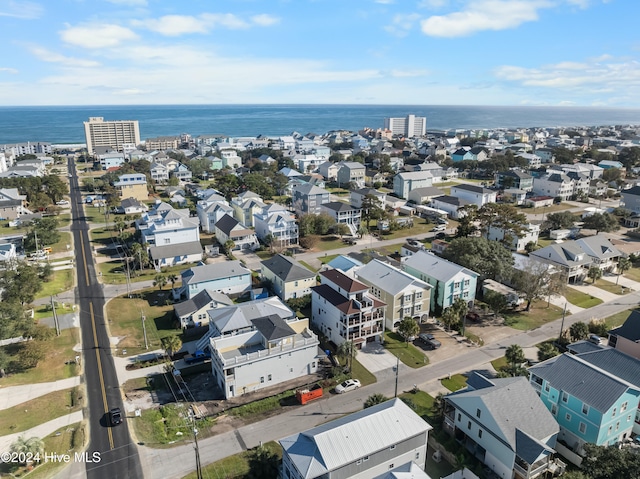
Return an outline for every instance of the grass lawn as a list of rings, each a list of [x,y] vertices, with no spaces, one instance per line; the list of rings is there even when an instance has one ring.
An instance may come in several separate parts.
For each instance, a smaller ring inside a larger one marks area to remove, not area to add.
[[[630,309],[628,310],[622,311],[606,318],[604,320],[608,328],[612,329],[619,326],[623,324],[628,317],[635,309]]]
[[[193,438],[191,421],[186,418],[188,408],[186,404],[182,403],[178,404],[170,404],[157,408],[142,410],[142,414],[138,417],[134,417],[131,423],[135,431],[135,436],[139,441],[150,447],[160,447],[185,441],[191,441]],[[196,421],[196,426],[199,431],[198,438],[204,438],[211,435],[211,427],[216,420],[209,418]]]
[[[48,454],[58,453],[59,454],[70,454],[73,460],[74,452],[79,452],[83,449],[87,434],[82,423],[76,423],[62,428],[50,435],[43,438],[44,444],[44,451]],[[5,474],[14,477],[21,477],[27,473],[29,479],[44,479],[54,477],[55,473],[67,466],[64,462],[49,461],[51,462],[43,462],[34,469],[28,472],[25,466],[17,467],[4,463],[0,463],[0,474],[5,478]]]
[[[555,240],[548,239],[543,238],[539,238],[537,243],[539,247],[543,248],[555,243]]]
[[[34,319],[37,321],[43,318],[53,317],[53,312],[50,303],[36,307],[34,311]],[[70,313],[74,312],[73,305],[65,304],[63,308],[62,303],[58,303],[56,306],[56,311],[58,315]]]
[[[414,405],[415,409],[414,409],[417,414],[424,418],[430,416],[431,414],[434,402],[434,397],[423,391],[419,391],[415,393],[411,392],[400,394],[399,397],[404,400],[410,401]]]
[[[427,221],[421,218],[414,217],[414,226],[410,228],[405,229],[401,229],[391,232],[383,234],[381,239],[384,240],[401,239],[399,238],[413,237],[429,233],[435,224]],[[448,226],[449,229],[453,226]]]
[[[392,332],[385,332],[385,348],[397,357],[406,365],[412,368],[419,368],[428,364],[428,359],[423,353],[412,344],[405,341],[399,334]]]
[[[500,370],[508,365],[505,355],[492,361],[491,362],[492,365],[496,371],[500,371]]]
[[[256,251],[255,253],[260,259],[264,260],[269,259],[275,255],[268,250],[265,250],[261,251]]]
[[[126,284],[126,268],[122,260],[112,260],[112,261],[97,263],[98,270],[101,275],[103,282],[107,284]],[[154,269],[143,269],[142,275],[138,269],[130,271],[130,282],[136,282],[150,280],[154,280],[158,272]],[[170,267],[162,268],[162,274],[168,277],[173,273],[180,278],[180,272],[196,264],[184,264]],[[169,280],[166,287],[169,288],[172,286]],[[175,284],[179,287],[180,280]]]
[[[334,254],[330,255],[325,254],[325,256],[321,257],[318,258],[318,259],[322,264],[326,264],[330,262],[334,259],[339,256],[338,254]]]
[[[76,328],[61,330],[61,335],[45,342],[45,348],[46,360],[40,361],[36,367],[20,373],[12,374],[0,379],[0,386],[4,387],[44,382],[49,382],[76,376],[80,373],[80,368],[74,364],[65,364],[66,361],[73,360],[78,353],[72,349],[80,342],[80,331]],[[15,355],[20,346],[18,345],[8,345],[1,348],[10,356]]]
[[[60,239],[56,244],[51,245],[52,253],[69,252],[69,256],[73,254],[73,250],[71,249],[72,241],[70,232],[60,232]],[[66,247],[69,246],[69,248]]]
[[[117,237],[117,231],[109,229],[103,228],[96,228],[89,231],[91,242],[100,243],[97,247],[104,246],[112,243],[112,237],[115,238]]]
[[[144,314],[148,341],[150,350],[160,348],[162,338],[173,335],[181,335],[183,330],[174,328],[175,322],[172,303],[166,304],[170,294],[167,290],[148,289],[137,294],[135,298],[119,297],[108,302],[106,311],[111,335],[122,338],[118,344],[118,350],[127,349],[127,355],[137,354],[145,351],[145,346],[141,315]]]
[[[632,267],[623,274],[623,276],[630,279],[635,281],[640,282],[640,267]]]
[[[74,285],[74,269],[62,269],[64,270],[53,271],[50,280],[42,283],[42,289],[37,293],[36,298],[42,298],[57,294],[71,289]]]
[[[450,379],[448,378],[441,379],[441,384],[448,389],[453,392],[457,391],[466,387],[467,378],[461,374],[452,375]]]
[[[588,308],[601,304],[603,301],[588,294],[579,291],[571,287],[567,287],[565,291],[564,295],[568,302],[579,307]]]
[[[547,306],[547,302],[542,300],[532,302],[530,312],[521,311],[510,313],[502,313],[505,320],[505,325],[509,326],[515,329],[527,331],[539,327],[548,322],[558,319],[562,317],[562,309],[554,305]]]
[[[608,281],[603,279],[599,279],[595,282],[595,286],[601,289],[609,292],[614,294],[621,295],[627,294],[633,291],[632,289],[618,285],[613,282]]]
[[[79,394],[79,388],[71,388],[65,390],[57,391],[44,395],[34,399],[0,411],[0,435],[7,435],[24,431],[51,420],[71,413],[81,408],[82,399],[78,398]]]
[[[362,386],[365,386],[376,383],[377,381],[376,377],[369,371],[358,361],[357,358],[353,360],[352,367],[352,372],[351,376],[360,380]]]
[[[327,235],[329,236],[321,236],[320,240],[314,248],[314,250],[322,251],[326,251],[334,249],[342,248],[348,246],[337,236]]]
[[[208,478],[244,478],[250,473],[250,460],[253,454],[253,450],[248,450],[225,458],[203,467],[203,477]],[[281,459],[282,455],[282,448],[276,441],[264,443],[262,447],[272,454]],[[197,479],[197,474],[193,472],[182,479]],[[259,477],[262,471],[253,471],[252,477]]]
[[[395,254],[395,253],[399,253],[401,248],[405,243],[401,242],[396,244],[375,248],[375,249],[380,252],[386,255]]]

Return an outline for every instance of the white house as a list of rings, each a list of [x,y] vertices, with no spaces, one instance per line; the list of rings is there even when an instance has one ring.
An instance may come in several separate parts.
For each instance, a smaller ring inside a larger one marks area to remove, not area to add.
[[[233,217],[234,215],[234,210],[223,197],[213,193],[208,199],[198,201],[196,208],[197,213],[201,226],[203,232],[210,233],[215,233],[215,224],[226,215]]]
[[[216,238],[219,244],[224,246],[227,241],[231,240],[234,243],[233,250],[245,250],[247,249],[254,250],[260,245],[253,230],[248,228],[229,215],[224,215],[215,225],[214,227]]]
[[[369,294],[369,287],[338,270],[332,269],[320,273],[321,285],[312,288],[312,323],[333,342],[338,345],[345,341],[352,341],[358,349],[368,341],[380,342],[384,331],[385,310],[386,304]]]
[[[479,208],[488,203],[496,203],[497,191],[488,189],[479,186],[464,184],[451,186],[451,196],[467,201],[478,206]]]
[[[502,241],[506,239],[509,247],[512,251],[523,251],[528,243],[532,242],[536,245],[538,240],[540,231],[540,224],[528,224],[525,232],[520,236],[516,235],[513,231],[509,231],[499,227],[490,226],[488,230],[483,236],[492,241]]]
[[[564,173],[560,172],[552,172],[540,177],[534,178],[533,185],[533,192],[537,195],[550,196],[555,198],[560,197],[563,201],[569,199],[574,193],[574,181]]]
[[[298,227],[294,216],[281,205],[275,204],[267,205],[258,213],[254,213],[254,224],[256,236],[263,242],[268,235],[272,235],[274,241],[277,246],[287,246],[298,243],[299,234]]]
[[[399,197],[404,198],[408,198],[409,191],[418,188],[431,187],[433,182],[433,177],[429,171],[418,171],[416,172],[405,172],[399,173],[394,177],[393,184],[394,193]]]

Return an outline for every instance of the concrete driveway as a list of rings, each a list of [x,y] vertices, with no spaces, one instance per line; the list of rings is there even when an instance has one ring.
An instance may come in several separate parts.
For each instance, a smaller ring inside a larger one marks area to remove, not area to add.
[[[365,368],[375,375],[381,371],[396,367],[397,362],[397,358],[387,350],[379,343],[367,343],[362,349],[358,351],[356,358]]]

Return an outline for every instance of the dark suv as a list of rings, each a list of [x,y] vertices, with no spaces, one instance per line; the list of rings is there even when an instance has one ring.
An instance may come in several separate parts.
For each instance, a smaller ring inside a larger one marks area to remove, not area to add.
[[[121,424],[123,421],[120,408],[115,407],[117,408],[112,408],[109,412],[109,422],[111,426],[115,426]]]
[[[441,342],[435,339],[435,337],[431,334],[427,333],[423,333],[418,336],[418,338],[430,349],[436,349],[440,347],[441,346]]]

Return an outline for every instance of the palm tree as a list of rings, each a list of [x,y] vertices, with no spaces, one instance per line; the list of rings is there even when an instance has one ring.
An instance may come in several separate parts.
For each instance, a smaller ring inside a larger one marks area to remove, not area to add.
[[[377,393],[370,396],[365,400],[364,405],[364,409],[380,404],[388,400],[389,399],[382,394],[378,393]]]
[[[443,418],[445,411],[445,401],[443,393],[438,393],[434,399],[433,404],[431,409],[432,413],[436,418],[441,419]]]
[[[167,279],[171,282],[172,288],[173,290],[175,287],[175,283],[178,281],[179,277],[175,274],[170,274]]]
[[[164,337],[161,341],[162,348],[166,350],[167,356],[170,357],[182,347],[182,341],[179,336],[174,335]]]
[[[337,351],[337,355],[348,361],[348,369],[351,373],[352,365],[352,359],[355,357],[356,353],[355,347],[352,341],[344,341],[338,346]]]
[[[158,286],[160,290],[167,284],[167,277],[163,274],[157,274],[154,279],[153,284],[154,286]]]
[[[617,277],[616,284],[617,286],[620,276],[620,275],[624,274],[624,272],[632,268],[632,263],[630,259],[625,257],[621,257],[618,261],[618,263],[617,268],[619,273]]]
[[[516,376],[517,371],[526,360],[522,347],[516,344],[513,344],[507,348],[505,353],[505,357],[510,367],[511,372],[512,376]]]
[[[595,266],[591,266],[593,267],[590,267],[587,273],[587,277],[591,279],[592,279],[593,284],[594,283],[602,277],[602,271],[599,267]]]
[[[44,443],[41,439],[37,437],[25,438],[25,436],[19,436],[14,443],[11,444],[10,449],[12,453],[24,454],[31,457],[38,455],[41,456],[44,454]]]

